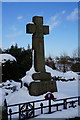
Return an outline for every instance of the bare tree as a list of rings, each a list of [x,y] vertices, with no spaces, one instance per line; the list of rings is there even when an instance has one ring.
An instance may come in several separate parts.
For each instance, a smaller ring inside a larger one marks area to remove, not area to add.
[[[63,65],[63,72],[66,72],[67,68],[66,69],[68,62],[68,60],[71,58],[65,53],[64,53],[60,56],[59,63]]]
[[[78,49],[75,49],[73,52],[73,56],[74,60],[76,58],[78,58]]]

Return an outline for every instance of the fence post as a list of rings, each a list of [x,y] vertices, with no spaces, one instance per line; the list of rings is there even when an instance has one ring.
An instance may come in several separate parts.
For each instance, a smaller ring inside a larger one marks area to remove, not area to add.
[[[10,120],[11,120],[12,110],[13,109],[9,109],[10,116]]]
[[[28,104],[26,104],[26,115],[28,118]]]
[[[58,104],[56,104],[56,109],[58,112]]]
[[[2,120],[8,120],[8,116],[7,105],[6,98],[4,101],[4,106],[2,106]]]
[[[64,99],[63,109],[67,109],[67,99]]]
[[[78,98],[78,104],[80,107],[80,95]]]
[[[77,106],[73,104],[75,104],[75,101],[72,101],[72,107],[75,108]]]
[[[32,106],[33,112],[33,118],[35,116],[34,109],[34,101],[33,103],[33,108]]]
[[[49,113],[51,113],[51,99],[49,99]]]
[[[41,114],[43,114],[43,103],[40,104],[41,108]]]
[[[21,115],[20,104],[19,105],[19,119],[21,119]]]

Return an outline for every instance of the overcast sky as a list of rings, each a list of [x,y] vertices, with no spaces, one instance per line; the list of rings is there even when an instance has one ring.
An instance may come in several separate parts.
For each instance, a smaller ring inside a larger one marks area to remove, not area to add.
[[[2,39],[2,43],[3,49],[6,48],[10,47],[13,44],[17,43],[20,47],[25,47],[26,49],[28,44],[30,44],[31,47],[32,41],[32,35],[30,34],[26,34],[26,24],[32,22],[32,17],[35,16],[43,16],[44,20],[44,25],[49,25],[49,29],[50,33],[49,35],[45,35],[44,37],[46,56],[52,56],[52,57],[61,55],[64,52],[68,54],[68,55],[72,55],[73,51],[78,47],[78,3],[76,2],[38,2],[6,2],[2,3],[2,18],[3,18],[2,22],[3,34]]]

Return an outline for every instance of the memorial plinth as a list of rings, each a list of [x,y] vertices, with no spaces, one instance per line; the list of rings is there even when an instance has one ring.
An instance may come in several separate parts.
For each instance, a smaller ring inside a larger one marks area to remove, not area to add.
[[[49,81],[35,82],[31,82],[29,88],[29,94],[33,96],[34,94],[34,96],[38,96],[43,94],[47,92],[56,92],[57,90],[56,83],[57,82],[52,80],[52,82],[50,79]],[[34,86],[35,86],[35,87],[34,88]]]

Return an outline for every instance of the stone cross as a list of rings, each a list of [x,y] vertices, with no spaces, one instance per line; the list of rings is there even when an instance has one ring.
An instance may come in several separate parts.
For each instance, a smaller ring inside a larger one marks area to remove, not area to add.
[[[32,37],[32,48],[34,51],[34,67],[36,72],[32,74],[32,79],[35,81],[30,83],[28,88],[29,90],[29,94],[35,96],[41,95],[47,92],[56,92],[57,90],[56,81],[53,80],[51,76],[51,73],[47,72],[46,73],[45,67],[45,63],[44,48],[44,35],[49,34],[49,26],[43,25],[43,17],[39,16],[34,16],[32,20],[33,23],[32,24],[30,23],[26,25],[26,32],[29,33],[33,34]],[[39,80],[41,81],[36,81]]]
[[[45,63],[44,48],[44,35],[49,34],[49,26],[43,25],[43,17],[39,16],[34,16],[32,20],[33,23],[30,23],[26,25],[26,33],[30,33],[33,34],[32,37],[32,48],[34,51],[34,67],[36,72],[45,72]]]

